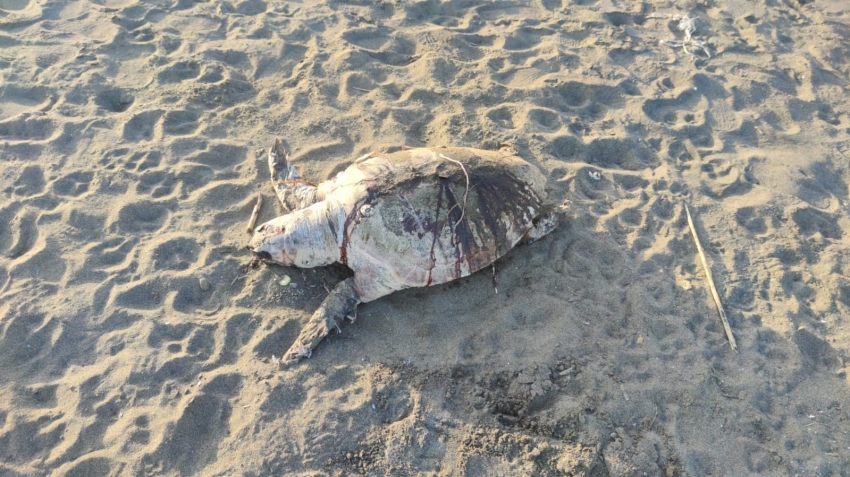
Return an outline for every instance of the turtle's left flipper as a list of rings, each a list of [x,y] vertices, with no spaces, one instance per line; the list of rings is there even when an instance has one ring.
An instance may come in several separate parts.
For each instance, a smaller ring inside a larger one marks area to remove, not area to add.
[[[319,342],[333,330],[337,329],[346,317],[353,314],[360,299],[353,285],[355,279],[349,278],[340,283],[333,289],[303,328],[299,336],[291,347],[283,356],[282,361],[287,364],[294,363],[305,357],[309,358],[312,352]]]
[[[302,178],[295,167],[290,161],[279,137],[269,152],[268,161],[273,186],[279,199],[284,207],[290,212],[307,207],[315,203],[318,199],[316,186]]]

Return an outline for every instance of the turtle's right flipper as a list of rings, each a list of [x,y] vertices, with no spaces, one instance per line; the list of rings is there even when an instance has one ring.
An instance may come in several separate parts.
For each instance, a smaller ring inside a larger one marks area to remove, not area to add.
[[[302,179],[294,165],[289,161],[287,153],[283,147],[281,140],[277,138],[268,155],[268,162],[273,186],[279,199],[284,207],[290,212],[307,207],[315,203],[318,199],[316,186],[308,181]]]
[[[343,320],[354,313],[358,304],[360,303],[360,299],[353,285],[353,278],[348,278],[340,283],[332,290],[309,320],[304,326],[295,342],[283,356],[281,361],[285,364],[291,364],[310,357],[313,349],[317,346],[319,342],[333,330],[338,329]]]

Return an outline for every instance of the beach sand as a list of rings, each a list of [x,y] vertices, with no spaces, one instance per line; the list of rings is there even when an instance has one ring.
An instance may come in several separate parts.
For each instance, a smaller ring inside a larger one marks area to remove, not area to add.
[[[730,0],[629,2],[608,0],[312,2],[153,0],[0,0],[0,476],[212,475],[675,476],[735,475],[850,476],[850,260],[845,233],[850,233],[850,14],[840,0]],[[282,212],[271,188],[265,155],[279,136],[304,176],[318,182],[332,177],[364,153],[416,146],[514,147],[547,175],[552,204],[566,206],[561,226],[540,242],[514,249],[491,269],[443,286],[408,290],[359,306],[357,320],[321,343],[310,360],[280,370],[275,362],[345,270],[339,267],[304,270],[274,266],[248,267],[246,223],[259,192],[265,196],[261,222]],[[739,348],[735,353],[727,341],[684,215],[688,203]],[[690,41],[678,27],[682,17],[694,18]]]

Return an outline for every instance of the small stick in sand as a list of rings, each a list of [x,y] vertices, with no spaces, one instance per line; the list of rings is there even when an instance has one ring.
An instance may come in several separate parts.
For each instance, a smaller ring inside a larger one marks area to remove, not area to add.
[[[259,214],[262,204],[263,200],[262,195],[258,193],[257,198],[257,202],[253,209],[252,213],[250,217],[247,229],[247,233],[251,233],[254,231],[254,227],[258,218]]]
[[[728,339],[733,350],[737,352],[737,345],[725,313],[713,280],[711,272],[709,267],[702,247],[696,232],[688,206],[684,204],[689,227],[692,235],[702,264],[705,272],[707,281],[726,333]]]

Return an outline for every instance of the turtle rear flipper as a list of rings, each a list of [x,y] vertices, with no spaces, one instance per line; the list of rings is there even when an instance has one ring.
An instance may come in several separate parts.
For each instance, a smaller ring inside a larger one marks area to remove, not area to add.
[[[555,212],[552,211],[539,215],[534,221],[532,226],[524,235],[520,241],[523,244],[529,244],[537,241],[555,229],[558,224],[558,218]]]
[[[308,207],[318,201],[317,187],[309,181],[302,179],[296,168],[289,160],[287,152],[283,147],[282,142],[278,137],[268,155],[268,162],[273,186],[279,199],[284,207],[290,212]]]

